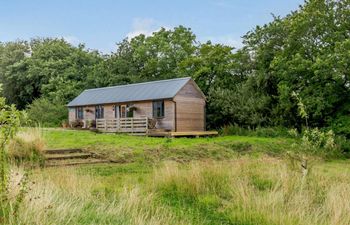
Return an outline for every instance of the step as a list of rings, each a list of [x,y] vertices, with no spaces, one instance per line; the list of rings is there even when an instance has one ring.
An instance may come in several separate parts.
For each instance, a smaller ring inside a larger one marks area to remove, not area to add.
[[[93,164],[106,163],[110,163],[110,160],[98,159],[92,158],[88,158],[90,159],[84,159],[78,160],[80,159],[70,160],[55,160],[49,161],[45,163],[45,167],[52,167],[67,166],[84,165]]]
[[[51,154],[45,155],[45,159],[48,160],[58,160],[75,159],[86,159],[92,157],[92,154],[90,153],[71,153],[69,154]]]
[[[80,153],[84,151],[81,149],[47,149],[49,150],[45,150],[44,153],[47,154],[58,154],[73,153]]]

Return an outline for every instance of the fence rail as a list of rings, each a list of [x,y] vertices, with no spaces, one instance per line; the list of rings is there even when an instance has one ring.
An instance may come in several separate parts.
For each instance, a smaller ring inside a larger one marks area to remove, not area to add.
[[[146,133],[148,129],[148,119],[149,118],[146,117],[142,118],[128,118],[108,119],[96,119],[96,128],[103,131],[108,132],[114,132],[135,133]]]

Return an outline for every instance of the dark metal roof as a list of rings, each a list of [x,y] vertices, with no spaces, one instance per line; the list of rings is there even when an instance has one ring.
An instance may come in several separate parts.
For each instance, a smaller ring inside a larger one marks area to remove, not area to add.
[[[187,77],[185,78],[181,78],[148,82],[125,85],[108,87],[92,89],[88,89],[84,91],[67,105],[69,107],[73,106],[92,105],[111,103],[127,102],[148,100],[161,99],[166,99],[173,98],[182,87],[192,78]]]

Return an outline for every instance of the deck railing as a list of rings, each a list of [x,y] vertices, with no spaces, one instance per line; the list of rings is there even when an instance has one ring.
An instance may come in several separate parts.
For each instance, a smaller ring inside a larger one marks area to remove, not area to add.
[[[103,131],[108,132],[114,132],[135,133],[147,133],[148,127],[148,118],[146,117],[142,117],[140,118],[126,118],[106,119],[96,119],[96,128]]]

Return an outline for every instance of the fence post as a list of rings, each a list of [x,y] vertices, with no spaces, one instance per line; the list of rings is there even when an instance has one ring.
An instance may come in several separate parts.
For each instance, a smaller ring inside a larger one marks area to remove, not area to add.
[[[104,119],[104,129],[107,130],[107,121],[108,120]]]
[[[147,134],[148,132],[148,117],[146,117],[146,129],[145,130]]]
[[[135,119],[131,118],[131,132],[134,133],[134,120]]]

